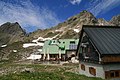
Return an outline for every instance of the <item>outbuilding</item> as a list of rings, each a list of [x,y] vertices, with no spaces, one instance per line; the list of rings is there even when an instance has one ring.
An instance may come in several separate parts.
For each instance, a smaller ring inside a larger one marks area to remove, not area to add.
[[[53,61],[60,60],[65,61],[67,57],[68,58],[67,56],[66,58],[66,50],[74,50],[72,49],[76,50],[75,49],[77,50],[78,40],[80,39],[58,39],[56,40],[49,40],[45,41],[42,51],[41,56],[42,54],[42,59],[45,60],[55,60]]]

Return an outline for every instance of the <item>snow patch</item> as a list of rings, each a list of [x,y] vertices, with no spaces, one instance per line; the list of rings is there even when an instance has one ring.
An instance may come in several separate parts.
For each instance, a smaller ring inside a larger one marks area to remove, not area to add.
[[[76,57],[72,57],[71,60],[72,63],[77,63],[80,62],[76,59],[74,58]]]
[[[50,40],[54,39],[52,38],[44,38],[43,41]]]
[[[1,46],[2,48],[7,47],[7,45],[3,45]]]
[[[39,40],[42,41],[45,39],[42,37],[37,38],[39,39],[32,40],[32,42],[38,42]]]
[[[42,49],[38,49],[39,52],[42,52]]]
[[[31,60],[41,59],[42,56],[40,55],[36,55],[32,54],[26,59],[33,59]]]
[[[24,46],[22,47],[26,48],[32,46],[43,46],[45,44],[43,43],[36,43],[38,44],[34,43],[26,43],[22,45]]]
[[[78,29],[74,29],[75,32],[78,33],[81,31]]]
[[[105,24],[103,23],[99,23],[100,26],[103,26]]]
[[[13,50],[14,53],[18,52],[16,51],[18,50]]]
[[[77,26],[78,29],[80,26]]]
[[[44,43],[44,41],[48,40],[52,40],[54,38],[46,38],[40,37],[37,39],[32,40],[32,43],[27,43],[23,44],[23,48],[33,47],[31,46],[35,47],[33,46],[39,46],[43,47]],[[39,43],[39,41],[40,41],[40,42]]]
[[[55,32],[62,32],[62,30],[55,30]]]
[[[60,35],[58,34],[52,37],[53,39],[57,37],[58,36]]]

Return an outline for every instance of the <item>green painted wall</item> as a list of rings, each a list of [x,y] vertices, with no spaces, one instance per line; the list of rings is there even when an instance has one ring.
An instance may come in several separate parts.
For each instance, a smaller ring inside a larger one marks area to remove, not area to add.
[[[75,41],[75,45],[77,45],[79,40],[80,39],[60,39],[58,40],[49,40],[45,41],[42,51],[41,55],[42,54],[45,54],[43,53],[47,54],[49,51],[49,54],[59,54],[59,50],[61,53],[61,54],[65,54],[65,52],[68,48],[69,49],[70,42],[73,41],[71,42]]]

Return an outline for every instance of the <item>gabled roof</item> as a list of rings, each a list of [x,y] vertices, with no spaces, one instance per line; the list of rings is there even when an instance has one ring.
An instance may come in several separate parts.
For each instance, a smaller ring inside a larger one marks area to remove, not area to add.
[[[92,26],[94,27],[90,26],[86,26],[86,28],[84,25],[83,30],[88,36],[92,42],[99,51],[101,54],[120,54],[120,28],[116,26]]]

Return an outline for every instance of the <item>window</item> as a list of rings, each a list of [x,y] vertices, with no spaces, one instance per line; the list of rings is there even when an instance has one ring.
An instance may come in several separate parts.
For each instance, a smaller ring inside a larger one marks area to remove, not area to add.
[[[75,44],[75,41],[70,41],[70,44]]]
[[[77,45],[73,44],[70,44],[69,47],[69,49],[77,49]]]
[[[110,77],[119,77],[119,71],[111,71],[110,73]]]
[[[96,69],[92,68],[94,67],[89,67],[89,73],[95,76],[96,76]]]
[[[111,71],[105,71],[105,78],[120,78],[120,70],[113,70]]]
[[[52,42],[55,43],[55,41]]]
[[[85,65],[83,64],[81,64],[81,69],[85,71]]]
[[[119,77],[119,71],[116,71],[115,74],[116,77]]]
[[[114,72],[111,72],[110,75],[110,77],[114,77]]]
[[[90,47],[88,47],[88,53],[92,52],[91,51]]]

